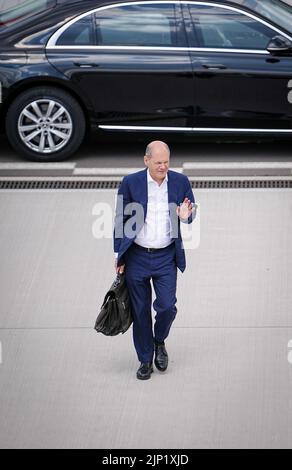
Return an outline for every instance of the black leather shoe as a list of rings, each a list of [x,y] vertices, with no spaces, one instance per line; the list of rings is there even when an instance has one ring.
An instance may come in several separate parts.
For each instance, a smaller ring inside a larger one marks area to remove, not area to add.
[[[141,363],[141,364],[137,372],[137,378],[141,380],[145,380],[150,379],[151,375],[151,374],[153,371],[152,361],[147,363]]]
[[[162,372],[166,370],[168,366],[168,354],[166,350],[164,342],[163,343],[159,343],[155,342],[155,360],[154,360],[156,368],[160,371],[162,371]]]

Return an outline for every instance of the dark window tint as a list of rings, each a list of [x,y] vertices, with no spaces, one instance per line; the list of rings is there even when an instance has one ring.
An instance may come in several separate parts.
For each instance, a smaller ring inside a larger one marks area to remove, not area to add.
[[[261,50],[266,48],[271,38],[277,34],[277,33],[267,26],[256,20],[239,12],[218,7],[214,7],[194,5],[189,7],[197,35],[202,46],[210,48],[227,48]]]
[[[163,46],[165,47],[177,45],[177,40],[175,16],[175,5],[165,4],[145,5],[137,5],[119,6],[97,12],[96,16],[97,38],[98,45],[120,46]]]
[[[95,45],[95,39],[93,25],[93,15],[88,15],[69,26],[59,38],[55,45],[85,45],[83,46],[90,45]]]

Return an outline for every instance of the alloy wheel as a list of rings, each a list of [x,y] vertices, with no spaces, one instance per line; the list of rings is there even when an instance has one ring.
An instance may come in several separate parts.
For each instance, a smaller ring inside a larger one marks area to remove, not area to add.
[[[73,129],[73,124],[69,111],[61,104],[51,99],[38,99],[28,104],[21,112],[18,121],[18,132],[23,143],[28,147],[36,152],[46,154],[55,152],[66,146],[71,137]]]

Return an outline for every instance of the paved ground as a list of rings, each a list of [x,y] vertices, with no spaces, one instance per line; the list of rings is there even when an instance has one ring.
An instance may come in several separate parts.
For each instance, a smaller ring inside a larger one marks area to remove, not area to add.
[[[288,360],[288,343],[292,338],[292,296],[290,287],[292,279],[292,190],[197,190],[196,196],[200,206],[200,243],[198,248],[187,252],[188,269],[178,280],[178,314],[167,345],[170,356],[170,366],[165,375],[155,371],[150,381],[141,382],[134,378],[138,364],[132,345],[131,332],[115,338],[107,338],[96,334],[93,327],[98,308],[113,278],[111,241],[94,239],[92,229],[96,217],[92,209],[99,202],[114,204],[114,192],[110,190],[81,191],[0,191],[1,228],[0,233],[1,270],[0,275],[0,337],[2,353],[0,368],[0,448],[217,448],[273,448],[292,447],[292,365]]]
[[[169,143],[171,150],[171,164],[173,168],[192,176],[200,176],[239,175],[244,176],[249,175],[265,176],[269,175],[292,176],[292,142],[266,142],[216,142],[214,138],[209,141],[193,141],[189,138],[179,139],[164,135],[150,135],[115,136],[99,138],[93,134],[84,143],[79,150],[72,158],[65,162],[47,163],[29,162],[12,150],[4,136],[0,136],[0,177],[7,176],[79,176],[110,176],[116,174],[122,175],[140,168],[143,163],[143,156],[146,145],[152,140],[160,137]]]

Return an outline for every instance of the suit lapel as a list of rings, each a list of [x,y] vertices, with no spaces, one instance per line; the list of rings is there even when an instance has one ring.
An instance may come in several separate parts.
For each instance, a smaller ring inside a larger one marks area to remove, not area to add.
[[[168,171],[168,203],[177,203],[177,190],[175,182],[173,173],[170,171]]]
[[[144,221],[145,221],[147,213],[148,193],[147,173],[147,168],[145,168],[145,170],[141,172],[139,186],[138,190],[139,192],[138,202],[143,205],[144,213]]]
[[[177,187],[174,175],[170,170],[168,173],[168,196],[169,212],[172,235],[172,239],[173,237],[177,240],[178,227],[179,221],[178,223],[178,218],[176,213],[176,209],[178,201],[178,196]]]

